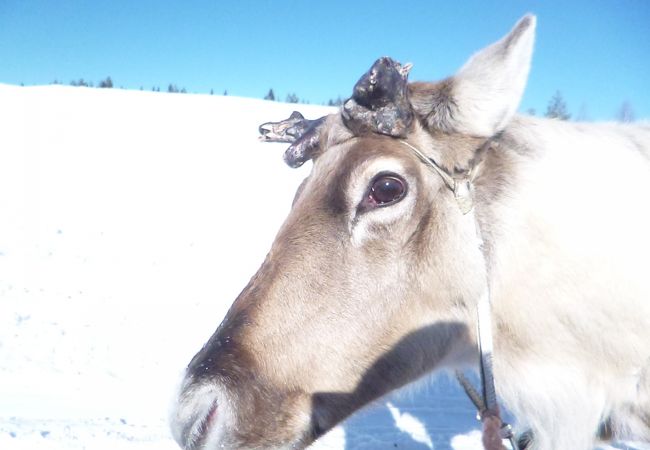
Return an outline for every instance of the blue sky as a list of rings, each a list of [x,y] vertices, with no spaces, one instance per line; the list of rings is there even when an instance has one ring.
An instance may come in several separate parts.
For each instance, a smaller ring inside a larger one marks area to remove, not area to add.
[[[337,1],[269,1],[59,0],[0,0],[0,83],[33,85],[82,78],[96,82],[110,75],[117,86],[138,89],[175,83],[191,92],[220,94],[227,89],[230,95],[262,98],[271,86],[282,100],[290,91],[313,103],[323,103],[332,98],[349,96],[354,83],[378,56],[387,55],[403,62],[414,62],[411,80],[435,80],[453,74],[473,52],[502,37],[526,11],[538,15],[537,43],[529,84],[520,110],[534,109],[541,115],[554,92],[560,89],[572,114],[594,120],[613,119],[623,101],[629,101],[637,117],[650,118],[650,0],[515,1],[417,1],[411,0]]]

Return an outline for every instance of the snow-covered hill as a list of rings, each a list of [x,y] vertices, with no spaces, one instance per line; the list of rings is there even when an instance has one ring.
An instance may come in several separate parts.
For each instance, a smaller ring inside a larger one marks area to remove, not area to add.
[[[290,170],[282,161],[283,144],[259,144],[256,129],[261,122],[286,118],[296,105],[240,98],[53,86],[23,87],[0,85],[0,450],[37,449],[176,449],[167,427],[168,408],[184,366],[216,328],[230,304],[260,264],[290,206],[295,189],[309,169]],[[473,409],[452,381],[442,379],[428,387],[360,412],[313,447],[331,449],[427,449],[476,448],[478,442]],[[306,117],[317,117],[331,110],[324,107],[299,105]]]

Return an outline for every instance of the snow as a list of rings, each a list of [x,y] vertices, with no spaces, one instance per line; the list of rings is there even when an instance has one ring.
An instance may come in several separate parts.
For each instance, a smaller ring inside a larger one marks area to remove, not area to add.
[[[286,118],[296,105],[241,98],[54,86],[24,87],[0,85],[0,352],[0,450],[47,449],[177,449],[166,424],[169,408],[185,365],[216,328],[234,298],[259,266],[290,206],[294,191],[309,169],[290,170],[281,160],[285,145],[258,143],[257,126],[262,122]],[[444,376],[418,390],[403,392],[358,413],[312,446],[316,449],[475,449],[481,447],[474,410],[454,382]],[[307,118],[316,118],[331,110],[324,106],[298,105]]]

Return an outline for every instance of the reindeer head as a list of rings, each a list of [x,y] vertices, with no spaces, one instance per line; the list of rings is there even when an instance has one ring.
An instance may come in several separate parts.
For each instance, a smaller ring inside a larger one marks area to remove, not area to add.
[[[410,382],[439,367],[464,363],[474,354],[473,309],[486,280],[485,260],[472,217],[463,214],[443,177],[434,174],[409,147],[414,147],[433,160],[452,178],[474,167],[480,152],[488,152],[482,171],[476,176],[476,197],[482,200],[493,194],[495,168],[500,158],[486,146],[509,124],[522,94],[531,57],[535,19],[527,16],[502,40],[473,56],[457,75],[438,83],[407,83],[409,67],[381,57],[359,81],[340,112],[310,122],[295,113],[285,121],[264,124],[260,129],[265,139],[292,142],[284,157],[292,168],[312,159],[312,170],[299,189],[292,208],[264,263],[235,301],[222,324],[189,364],[173,421],[174,436],[185,449],[245,448],[250,449],[303,448],[357,409],[388,392]]]

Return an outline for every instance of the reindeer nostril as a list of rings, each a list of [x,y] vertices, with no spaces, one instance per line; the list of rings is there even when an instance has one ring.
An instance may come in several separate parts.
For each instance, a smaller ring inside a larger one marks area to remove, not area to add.
[[[184,448],[187,450],[192,450],[202,448],[210,432],[213,428],[217,417],[218,406],[216,400],[211,406],[206,415],[197,419],[189,428],[186,432],[184,438]]]
[[[213,425],[217,417],[218,407],[217,402],[214,402],[207,415],[203,422],[202,426],[201,435],[205,435],[209,431]]]
[[[184,450],[197,450],[203,448],[214,432],[220,419],[219,406],[224,404],[218,399],[218,392],[221,388],[213,383],[193,383],[189,380],[185,382],[180,392],[178,401],[172,415],[170,423],[173,437]]]
[[[217,414],[217,403],[215,402],[210,412],[208,417],[208,421],[212,421],[216,418]]]

